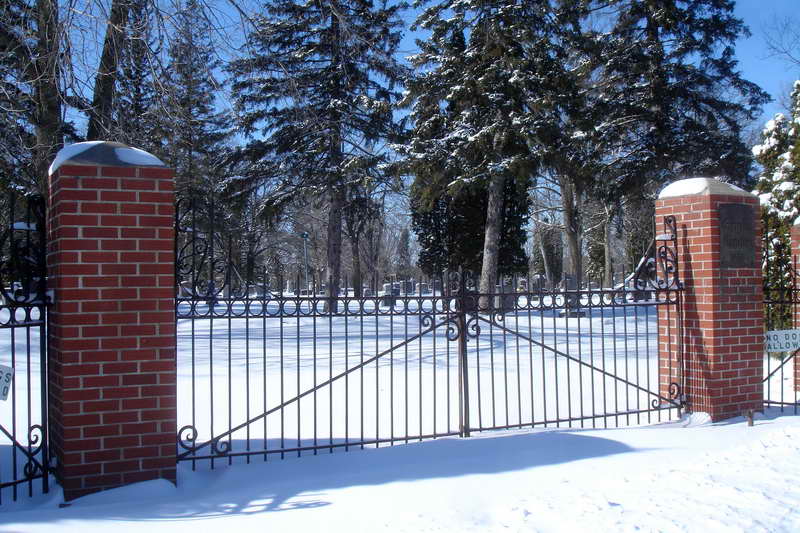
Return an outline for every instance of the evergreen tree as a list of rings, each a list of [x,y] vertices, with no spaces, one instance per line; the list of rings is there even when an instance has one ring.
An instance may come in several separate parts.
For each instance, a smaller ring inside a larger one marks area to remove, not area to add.
[[[255,164],[244,182],[252,189],[269,190],[271,202],[278,204],[310,198],[324,198],[328,213],[327,234],[327,276],[331,283],[330,294],[336,296],[340,281],[343,210],[347,202],[347,186],[352,182],[381,180],[381,166],[387,156],[378,149],[383,141],[394,137],[397,129],[393,119],[391,103],[398,96],[394,87],[405,71],[395,58],[400,38],[401,21],[397,15],[403,4],[374,3],[370,0],[301,2],[286,0],[275,0],[265,4],[263,14],[255,19],[255,28],[249,39],[249,55],[229,64],[228,69],[234,81],[233,92],[242,130],[247,134],[259,133],[263,138],[251,140],[242,154]]]
[[[622,229],[625,241],[625,271],[626,275],[634,272],[641,260],[648,252],[654,241],[655,235],[653,230],[657,227],[657,233],[661,233],[663,220],[655,220],[655,195],[644,192],[628,197],[622,210]]]
[[[424,192],[414,184],[411,191],[411,206],[412,228],[420,245],[418,265],[426,275],[435,275],[447,269],[456,271],[460,268],[479,273],[483,262],[483,247],[485,232],[485,220],[480,214],[486,212],[488,201],[485,189],[479,184],[459,188],[457,192],[445,192],[424,205]],[[520,189],[518,182],[510,180],[505,183],[503,199],[504,216],[499,243],[498,274],[503,275],[524,272],[528,265],[524,247],[527,237],[524,229],[528,219],[530,200],[525,189]]]
[[[752,160],[742,138],[742,128],[756,118],[761,105],[769,99],[766,93],[754,84],[744,79],[737,70],[733,47],[738,38],[750,35],[743,23],[733,15],[733,0],[624,0],[612,2],[616,14],[611,31],[597,36],[597,62],[603,67],[594,104],[606,118],[595,126],[613,150],[614,158],[607,174],[620,184],[653,180],[661,183],[686,174],[723,175],[737,182],[747,181]]]
[[[219,190],[223,184],[223,165],[227,151],[226,141],[231,135],[229,114],[218,110],[216,97],[221,91],[221,86],[213,74],[220,66],[207,17],[203,16],[203,8],[197,0],[186,0],[177,16],[176,31],[169,49],[169,59],[164,78],[167,93],[165,130],[168,137],[165,153],[168,162],[176,171],[177,194],[184,195],[191,190]]]
[[[765,124],[760,143],[753,148],[753,154],[762,168],[754,191],[759,197],[763,208],[762,214],[764,270],[765,284],[771,288],[790,287],[792,280],[792,272],[790,230],[800,217],[800,81],[796,81],[790,98],[791,102],[790,117],[780,113]],[[766,306],[774,316],[767,316],[772,328],[779,328],[781,323],[788,326],[791,320],[791,310],[786,306]],[[789,298],[785,295],[772,294],[777,299]]]
[[[508,184],[525,192],[540,161],[531,141],[551,129],[551,120],[558,115],[558,98],[551,99],[559,85],[563,50],[556,46],[557,36],[569,26],[570,9],[553,10],[549,1],[507,1],[466,0],[437,2],[423,11],[415,24],[432,32],[427,40],[419,43],[421,52],[410,59],[419,73],[410,83],[407,101],[412,107],[411,116],[414,126],[409,143],[400,149],[407,169],[415,177],[417,229],[427,217],[425,210],[448,209],[448,222],[463,216],[482,218],[481,291],[488,292],[495,285],[500,253],[508,237],[523,239],[510,246],[524,251],[525,231],[512,230],[506,212],[514,209],[503,202]],[[479,212],[455,213],[462,189],[469,189],[466,198],[478,194],[486,197],[485,209]],[[442,263],[441,254],[428,248],[448,242],[417,233],[422,248],[421,263]],[[451,255],[460,243],[449,242]],[[447,197],[456,199],[456,203],[440,200]],[[573,8],[574,2],[567,1],[560,3]]]

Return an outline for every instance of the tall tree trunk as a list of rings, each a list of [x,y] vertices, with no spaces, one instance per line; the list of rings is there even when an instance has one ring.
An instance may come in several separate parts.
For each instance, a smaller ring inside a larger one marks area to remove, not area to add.
[[[483,254],[479,288],[479,292],[485,295],[494,292],[494,287],[497,277],[499,254],[499,247],[501,236],[504,211],[503,196],[506,178],[504,174],[498,174],[491,179],[488,192],[488,200],[485,227]],[[492,306],[489,297],[485,296],[480,298],[479,305],[481,310],[488,310]]]
[[[352,252],[353,274],[353,284],[354,296],[360,299],[363,295],[362,286],[363,288],[360,255],[360,244],[359,246],[360,239],[357,234],[350,237]]]
[[[338,303],[337,299],[340,285],[343,212],[345,201],[345,192],[343,184],[343,177],[339,175],[343,158],[341,145],[342,139],[342,127],[340,113],[334,110],[330,117],[330,123],[332,136],[329,157],[329,164],[336,174],[328,175],[328,198],[329,206],[328,217],[326,267],[328,280],[328,299],[329,305],[328,312],[336,313],[338,309]],[[332,5],[330,18],[331,48],[331,63],[344,71],[343,59],[341,52],[341,38],[336,6]],[[339,79],[332,96],[336,100],[341,100],[343,91],[341,84],[343,80]]]
[[[46,194],[48,187],[48,168],[62,144],[62,132],[61,101],[59,88],[60,66],[60,30],[58,16],[58,8],[54,0],[37,0],[36,6],[37,14],[37,46],[40,52],[34,61],[34,86],[36,106],[34,121],[35,127],[36,145],[33,150],[34,169],[41,193]]]
[[[603,228],[604,264],[604,269],[603,286],[610,288],[613,284],[613,266],[611,240],[611,230],[613,214],[610,210],[606,209],[606,215]]]
[[[552,257],[545,242],[545,238],[549,239],[550,235],[548,229],[543,229],[540,233],[539,244],[539,248],[545,273],[545,277],[547,281],[548,288],[552,288],[556,282],[553,278],[553,272],[551,266]]]
[[[112,4],[99,66],[97,70],[87,133],[87,140],[99,140],[106,136],[111,129],[112,121],[112,110],[119,59],[124,37],[124,29],[127,19],[130,5],[128,0],[113,0]]]
[[[562,204],[564,221],[565,241],[567,250],[566,261],[564,267],[564,276],[571,276],[579,289],[582,282],[582,258],[580,246],[580,226],[578,218],[579,212],[579,203],[580,195],[575,186],[574,182],[567,177],[563,176],[560,179]]]
[[[332,183],[329,187],[329,209],[328,214],[326,268],[329,301],[330,307],[326,310],[336,313],[338,304],[337,299],[340,286],[341,266],[342,232],[342,225],[344,202],[344,195],[341,187]]]

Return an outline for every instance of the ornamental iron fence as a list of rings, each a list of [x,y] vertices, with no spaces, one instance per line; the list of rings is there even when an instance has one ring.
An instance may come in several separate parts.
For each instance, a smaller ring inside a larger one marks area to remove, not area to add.
[[[10,499],[15,501],[24,494],[31,496],[39,490],[45,493],[49,491],[49,465],[47,423],[46,297],[45,232],[45,202],[40,196],[22,195],[10,190],[0,200],[0,309],[0,419],[0,504]]]
[[[764,231],[762,268],[764,273],[764,322],[765,334],[777,331],[790,331],[797,328],[797,322],[800,317],[800,289],[798,285],[797,257],[793,254],[790,245],[769,231]],[[764,389],[764,405],[774,407],[797,414],[800,406],[800,368],[797,357],[800,350],[793,347],[783,351],[771,351],[769,337],[766,344],[763,381]]]
[[[468,272],[448,272],[415,285],[404,282],[373,283],[361,292],[345,282],[339,294],[325,294],[331,280],[324,286],[312,278],[310,286],[288,290],[285,280],[268,276],[257,243],[245,232],[221,231],[214,203],[196,200],[179,203],[176,218],[179,421],[178,460],[214,464],[241,458],[246,461],[394,444],[496,429],[547,427],[613,427],[667,420],[679,415],[683,406],[680,358],[665,352],[681,350],[670,343],[680,303],[675,222],[671,216],[664,220],[664,232],[626,282],[615,288],[549,290],[529,277],[501,277],[495,286],[482,290]]]

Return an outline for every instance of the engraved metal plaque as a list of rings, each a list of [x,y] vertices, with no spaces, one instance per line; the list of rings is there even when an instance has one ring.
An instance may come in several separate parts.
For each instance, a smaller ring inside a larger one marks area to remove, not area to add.
[[[755,268],[756,264],[755,249],[755,225],[753,207],[747,204],[721,204],[718,208],[720,229],[720,268]]]

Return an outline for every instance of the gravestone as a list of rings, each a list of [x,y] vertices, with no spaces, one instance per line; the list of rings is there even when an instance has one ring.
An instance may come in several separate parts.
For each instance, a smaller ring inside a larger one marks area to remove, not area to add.
[[[514,310],[517,296],[515,294],[511,280],[505,279],[501,285],[495,285],[495,294],[493,305],[495,310],[503,313]]]
[[[432,283],[432,289],[434,293],[439,293],[441,294],[442,289],[442,285],[441,280],[437,279],[434,279]]]
[[[561,310],[559,313],[559,317],[570,317],[574,318],[579,317],[584,317],[586,312],[579,310],[579,300],[577,279],[575,277],[565,274],[562,283],[562,289],[566,295],[565,300],[566,308]]]
[[[415,284],[412,278],[409,280],[405,280],[400,282],[403,294],[412,294],[415,292],[414,287]]]

